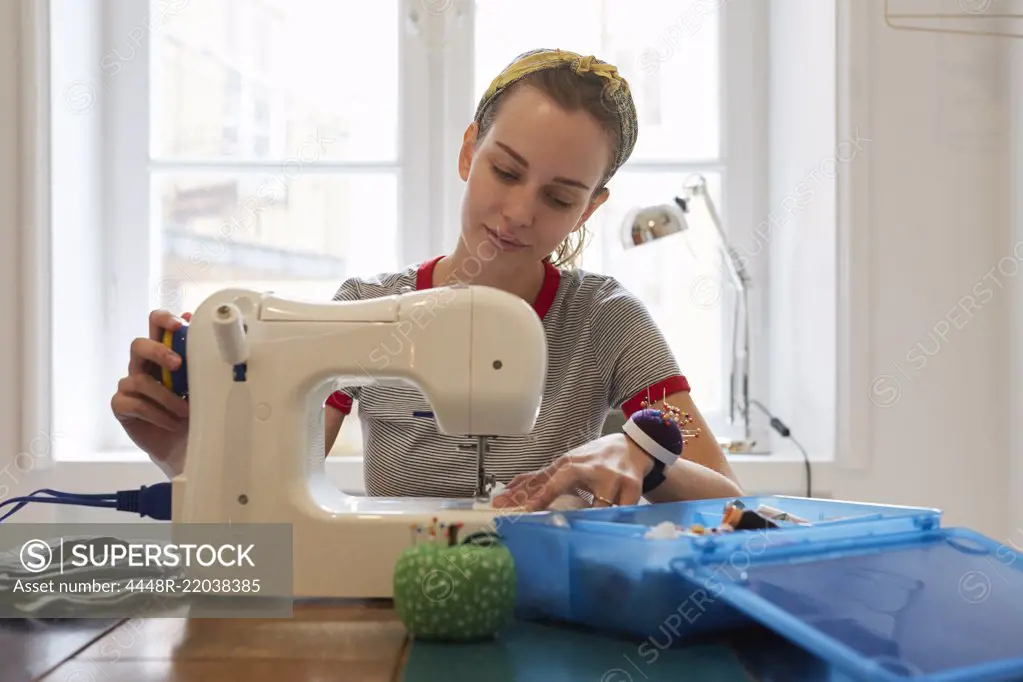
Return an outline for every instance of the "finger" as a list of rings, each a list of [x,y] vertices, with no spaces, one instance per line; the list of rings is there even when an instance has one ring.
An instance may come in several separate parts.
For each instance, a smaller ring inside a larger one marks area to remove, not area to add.
[[[186,312],[182,314],[182,319],[186,321],[190,322],[192,318],[192,313],[190,312]]]
[[[616,477],[603,480],[599,485],[594,485],[591,491],[593,498],[592,508],[605,508],[617,504],[620,477]]]
[[[518,475],[510,481],[495,499],[515,493],[519,492],[525,489],[528,485],[529,480],[533,477],[533,474]]]
[[[497,507],[520,506],[529,499],[538,486],[536,479],[535,474],[527,474],[516,477],[519,481],[513,485],[509,484],[501,493],[493,498],[492,504]]]
[[[117,393],[111,401],[111,406],[116,418],[120,421],[126,421],[132,419],[138,419],[155,425],[170,431],[177,431],[181,429],[185,422],[143,397],[132,396]]]
[[[164,340],[164,331],[177,331],[185,321],[168,310],[161,309],[152,311],[149,315],[149,338],[163,346]]]
[[[560,496],[570,492],[578,485],[583,474],[580,467],[572,466],[563,466],[558,468],[552,476],[541,481],[537,481],[532,493],[524,505],[527,509],[534,510],[544,509]]]
[[[128,375],[145,375],[152,376],[154,367],[165,367],[170,370],[176,370],[180,366],[181,358],[169,348],[160,342],[139,337],[132,342],[131,346]]]
[[[179,418],[187,418],[189,414],[189,403],[168,389],[152,377],[144,374],[125,377],[118,383],[118,393],[131,397],[143,397]]]
[[[529,493],[524,489],[520,489],[512,492],[504,491],[492,500],[492,504],[494,508],[524,508],[529,498]]]
[[[159,309],[151,312],[149,318],[149,338],[158,341],[162,341],[164,330],[175,331],[182,326],[183,320],[175,315],[164,309]]]
[[[558,461],[542,469],[517,476],[509,483],[508,488],[512,490],[525,489],[532,493],[544,485],[554,474],[557,469]]]
[[[518,507],[525,500],[529,500],[538,494],[549,482],[557,471],[577,460],[564,455],[541,470],[518,475],[511,480],[503,492],[492,501],[495,506],[509,506],[511,499],[515,499]]]
[[[529,473],[520,474],[514,477],[506,486],[506,490],[514,489],[523,485],[528,481],[536,476],[536,472],[527,472]]]
[[[553,484],[557,486],[563,485],[567,486],[571,491],[570,482],[560,483],[565,476],[569,476],[572,474],[562,474],[566,469],[564,461],[560,459],[538,471],[520,487],[527,492],[530,498],[534,498],[552,485],[552,482],[557,481]],[[565,479],[567,482],[571,479]]]
[[[617,504],[624,506],[629,506],[638,504],[642,496],[642,481],[631,477],[625,477],[620,479],[617,497]]]

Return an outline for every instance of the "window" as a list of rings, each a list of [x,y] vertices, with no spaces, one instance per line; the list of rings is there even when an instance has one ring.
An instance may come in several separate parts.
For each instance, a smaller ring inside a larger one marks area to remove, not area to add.
[[[160,277],[165,294],[153,303],[180,311],[194,309],[211,291],[238,283],[305,298],[329,299],[343,277],[355,271],[395,269],[403,255],[397,249],[398,180],[401,172],[398,149],[397,5],[382,3],[360,9],[360,30],[335,35],[351,8],[308,0],[283,2],[260,0],[241,3],[190,3],[167,15],[160,31],[154,32],[151,53],[154,68],[148,86],[153,107],[150,113],[150,192],[160,205],[155,229],[163,241]],[[371,51],[383,55],[370,71],[346,67]],[[167,143],[179,138],[197,141],[185,151]],[[178,78],[187,65],[206,78]],[[236,37],[222,41],[214,39],[220,35]],[[219,140],[205,131],[220,131]]]
[[[485,87],[514,56],[535,46],[562,47],[614,62],[631,84],[641,123],[636,153],[611,183],[611,198],[587,226],[591,238],[582,266],[616,276],[647,303],[668,337],[715,431],[725,435],[731,312],[727,290],[713,302],[689,292],[708,277],[721,281],[719,266],[680,238],[635,250],[623,251],[617,236],[626,213],[636,206],[671,202],[689,173],[703,173],[733,238],[740,239],[754,227],[744,199],[764,194],[765,178],[735,141],[750,141],[763,110],[745,66],[762,58],[746,42],[728,37],[748,10],[745,3],[663,0],[454,0],[441,4],[403,0],[326,3],[316,0],[213,0],[202,2],[105,3],[104,31],[96,32],[101,74],[103,149],[103,303],[107,316],[103,355],[92,384],[103,394],[97,450],[133,448],[105,408],[125,365],[130,340],[143,333],[150,309],[193,310],[209,293],[228,286],[250,287],[308,299],[329,300],[344,277],[394,269],[450,249],[457,234],[462,185],[453,164],[465,128]],[[337,453],[356,452],[360,443],[357,419],[347,419]]]
[[[149,21],[159,19],[147,45],[150,68],[134,85],[124,79],[111,83],[124,104],[148,119],[145,145],[129,151],[126,137],[113,136],[106,142],[124,150],[125,163],[116,173],[149,202],[137,202],[131,218],[109,226],[114,240],[147,224],[151,243],[135,242],[148,255],[123,253],[132,260],[111,264],[124,270],[122,281],[152,292],[145,304],[133,286],[107,292],[118,309],[143,317],[151,308],[164,307],[176,312],[194,310],[205,297],[223,287],[239,285],[307,299],[329,300],[343,278],[353,273],[393,270],[403,261],[423,255],[403,252],[400,247],[399,222],[399,185],[404,173],[398,126],[400,87],[397,3],[326,5],[316,0],[221,1],[206,3],[151,3]],[[122,3],[115,6],[123,23],[139,10]],[[115,447],[129,445],[115,425],[109,439]],[[369,54],[375,55],[370,69],[354,68]],[[122,350],[131,338],[123,334],[111,346]],[[357,431],[345,444],[358,444]],[[349,20],[358,10],[358,27]]]
[[[732,59],[724,59],[729,23],[737,20],[719,9],[721,3],[668,0],[565,0],[553,3],[546,0],[477,0],[475,13],[473,101],[477,101],[492,80],[516,54],[536,46],[571,46],[572,51],[595,55],[616,65],[631,86],[639,120],[639,135],[633,155],[608,186],[612,194],[587,225],[591,240],[582,258],[583,268],[614,275],[646,303],[667,337],[693,387],[693,395],[717,436],[741,435],[726,424],[732,309],[722,263],[714,259],[714,252],[678,236],[626,252],[617,235],[629,211],[636,207],[668,203],[679,193],[687,174],[702,173],[718,210],[727,220],[732,201],[764,188],[751,188],[742,181],[750,172],[740,155],[726,160],[725,152],[734,134],[725,117],[724,96],[743,86],[728,79]],[[746,108],[750,126],[759,118],[762,105],[742,99],[729,104]],[[742,13],[742,3],[731,3],[728,10]]]

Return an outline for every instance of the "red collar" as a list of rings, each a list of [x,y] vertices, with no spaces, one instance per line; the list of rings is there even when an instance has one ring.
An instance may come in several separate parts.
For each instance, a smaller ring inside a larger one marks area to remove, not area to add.
[[[558,269],[548,261],[544,261],[545,269],[545,275],[541,289],[533,305],[535,311],[542,321],[554,300],[559,286],[561,273]],[[436,265],[444,256],[438,256],[420,264],[417,272],[416,289],[421,290],[433,288],[433,274]]]

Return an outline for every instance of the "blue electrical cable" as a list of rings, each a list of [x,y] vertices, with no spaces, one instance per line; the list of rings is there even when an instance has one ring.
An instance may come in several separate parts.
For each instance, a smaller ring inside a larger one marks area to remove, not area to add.
[[[31,502],[35,502],[107,508],[134,513],[159,520],[170,520],[172,509],[172,491],[170,482],[162,482],[149,486],[142,486],[138,489],[117,491],[116,493],[84,494],[67,493],[50,489],[40,489],[27,496],[13,498],[0,502],[0,509],[10,505],[17,505],[1,517],[0,522],[4,521]],[[181,357],[181,366],[172,372],[164,368],[158,378],[164,386],[180,396],[188,396],[187,370],[187,334],[189,327],[187,323],[175,331],[164,331],[163,344]],[[245,364],[235,367],[236,373],[244,374]]]
[[[31,502],[36,502],[106,508],[135,513],[140,516],[163,520],[171,520],[171,482],[162,482],[149,486],[143,486],[137,489],[118,491],[114,493],[85,494],[67,493],[46,488],[37,490],[27,496],[16,497],[0,502],[0,509],[10,505],[17,505],[1,517],[1,523]]]
[[[41,502],[53,504],[59,504],[111,508],[116,508],[116,500],[101,500],[77,498],[73,496],[48,498],[32,495],[12,498],[0,504],[0,508],[14,504],[18,504],[0,518],[0,522],[5,520],[24,507],[31,502]]]

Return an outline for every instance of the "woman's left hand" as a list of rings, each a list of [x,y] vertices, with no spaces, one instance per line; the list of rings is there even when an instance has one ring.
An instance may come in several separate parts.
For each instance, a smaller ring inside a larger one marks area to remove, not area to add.
[[[574,493],[577,489],[593,493],[593,507],[637,504],[642,496],[642,483],[645,476],[653,467],[653,459],[624,435],[611,434],[585,444],[564,454],[547,467],[535,472],[520,475],[511,480],[505,490],[492,501],[495,508],[520,507],[528,511],[543,510],[561,495]]]

